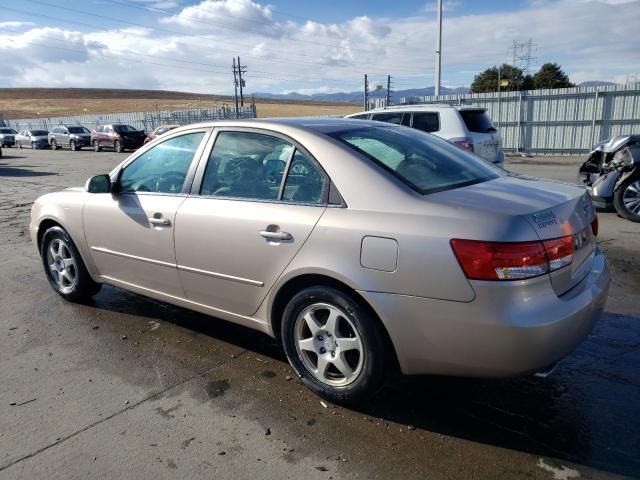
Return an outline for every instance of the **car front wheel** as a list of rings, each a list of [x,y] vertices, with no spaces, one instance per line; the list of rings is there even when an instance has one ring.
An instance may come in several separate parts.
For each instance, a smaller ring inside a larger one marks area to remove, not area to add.
[[[281,335],[284,346],[289,361],[305,385],[319,395],[335,403],[352,403],[369,396],[379,389],[385,379],[385,346],[380,325],[357,297],[334,288],[321,286],[306,288],[292,298],[284,310]]]
[[[40,251],[44,270],[48,280],[55,291],[66,300],[76,302],[86,301],[100,290],[101,284],[94,282],[89,274],[77,249],[67,232],[63,228],[56,226],[50,228],[44,233]]]
[[[114,146],[114,150],[118,153],[122,153],[124,150],[120,141],[115,141]]]
[[[95,152],[100,152],[101,150],[101,148],[97,140],[95,140],[91,143],[93,144],[93,148]]]

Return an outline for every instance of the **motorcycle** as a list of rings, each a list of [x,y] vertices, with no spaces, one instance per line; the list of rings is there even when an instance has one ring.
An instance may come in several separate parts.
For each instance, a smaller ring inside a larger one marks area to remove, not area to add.
[[[606,209],[614,208],[618,214],[622,217],[635,222],[640,222],[640,135],[618,136],[601,142],[595,146],[579,169],[578,183],[585,185],[597,208]]]

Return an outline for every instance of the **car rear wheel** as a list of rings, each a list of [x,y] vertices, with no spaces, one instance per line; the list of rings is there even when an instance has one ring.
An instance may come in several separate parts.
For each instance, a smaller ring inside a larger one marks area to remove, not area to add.
[[[613,200],[615,209],[620,216],[634,222],[640,222],[640,172],[624,180],[614,194]]]
[[[120,141],[115,141],[114,146],[114,150],[118,153],[122,153],[123,151],[123,149]]]
[[[22,145],[18,142],[16,142],[16,147],[19,149],[23,148],[22,147]]]
[[[58,148],[57,143],[55,139],[52,139],[50,143],[51,147],[52,150],[56,150]]]
[[[385,375],[385,347],[382,332],[376,320],[356,297],[334,288],[319,286],[304,289],[293,297],[284,310],[281,335],[285,350],[290,363],[306,386],[319,395],[335,403],[353,403],[376,392],[383,383]]]
[[[101,146],[100,148],[99,144],[97,140],[94,140],[92,143],[94,151],[96,152],[100,152],[101,150]]]
[[[83,261],[75,245],[67,233],[63,228],[56,226],[48,229],[43,236],[40,251],[44,270],[48,280],[55,291],[66,300],[76,302],[86,301],[100,290],[101,284],[94,282],[87,271]]]
[[[31,149],[33,150],[37,149],[37,146],[35,142],[31,142]]]
[[[69,147],[70,145],[70,150],[75,151],[76,151],[76,143],[72,140],[71,142],[70,140]]]

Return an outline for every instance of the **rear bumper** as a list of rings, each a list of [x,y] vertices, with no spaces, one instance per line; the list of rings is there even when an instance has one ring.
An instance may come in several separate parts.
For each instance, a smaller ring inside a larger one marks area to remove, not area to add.
[[[610,282],[610,272],[605,257],[597,250],[590,273],[573,289],[559,297],[554,292],[547,276],[521,282],[511,282],[498,285],[493,282],[472,282],[477,297],[472,301],[465,303],[383,293],[359,292],[375,309],[385,325],[394,345],[402,372],[406,374],[433,374],[500,378],[531,374],[546,368],[571,352],[592,330],[604,307]]]

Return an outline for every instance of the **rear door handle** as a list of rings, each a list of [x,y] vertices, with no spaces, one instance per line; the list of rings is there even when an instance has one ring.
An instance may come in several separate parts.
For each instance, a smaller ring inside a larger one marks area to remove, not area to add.
[[[259,235],[267,239],[271,240],[288,241],[293,239],[292,235],[287,232],[276,232],[263,230],[259,232]]]
[[[171,222],[169,219],[163,218],[150,217],[148,220],[150,224],[158,226],[171,226]]]

